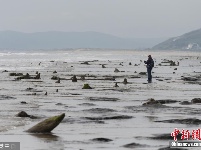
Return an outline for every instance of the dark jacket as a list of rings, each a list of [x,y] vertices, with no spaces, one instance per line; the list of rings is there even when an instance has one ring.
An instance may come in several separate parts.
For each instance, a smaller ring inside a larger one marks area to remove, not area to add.
[[[147,61],[144,61],[145,64],[147,64],[147,68],[148,68],[152,69],[154,66],[154,62],[152,58],[150,56]]]

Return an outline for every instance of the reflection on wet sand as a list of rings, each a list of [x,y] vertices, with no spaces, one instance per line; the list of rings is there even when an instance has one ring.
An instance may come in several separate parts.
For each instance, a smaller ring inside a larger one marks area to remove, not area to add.
[[[44,134],[38,133],[34,133],[36,134],[30,134],[30,135],[40,139],[47,142],[50,141],[59,141],[60,137],[51,133]]]
[[[200,53],[192,52],[166,52],[136,51],[94,50],[64,51],[45,51],[29,52],[23,54],[11,53],[0,56],[0,69],[2,72],[0,78],[1,83],[0,88],[1,93],[0,98],[1,103],[0,108],[0,131],[4,129],[0,136],[0,139],[16,141],[21,142],[21,148],[28,150],[58,150],[74,150],[83,149],[90,150],[99,149],[122,150],[130,148],[137,148],[145,150],[154,150],[167,147],[171,138],[170,134],[175,128],[189,130],[197,129],[200,124],[201,116],[200,104],[201,78],[200,74],[201,60]],[[62,113],[66,113],[65,119],[54,129],[53,133],[47,134],[30,134],[23,131],[28,129],[42,120]],[[147,83],[146,67],[142,60],[147,59],[147,54],[152,54],[155,60],[155,64],[152,83]],[[162,137],[156,138],[147,138],[156,136],[153,135],[168,135],[168,139],[164,137],[163,140],[158,140]],[[28,114],[15,116],[18,113],[24,111]],[[93,88],[82,89],[84,85],[89,85]],[[29,115],[38,117],[35,120]],[[40,78],[36,77],[40,72]],[[180,65],[175,64],[178,60]],[[40,54],[45,52],[45,56]],[[114,72],[115,68],[119,70]],[[101,67],[103,63],[105,67]]]

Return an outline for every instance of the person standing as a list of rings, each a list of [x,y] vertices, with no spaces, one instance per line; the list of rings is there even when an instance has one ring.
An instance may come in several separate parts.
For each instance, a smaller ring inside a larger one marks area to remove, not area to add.
[[[143,62],[146,64],[148,76],[148,83],[151,83],[152,81],[152,77],[151,73],[152,69],[154,66],[154,62],[151,56],[152,55],[148,55],[148,60]]]

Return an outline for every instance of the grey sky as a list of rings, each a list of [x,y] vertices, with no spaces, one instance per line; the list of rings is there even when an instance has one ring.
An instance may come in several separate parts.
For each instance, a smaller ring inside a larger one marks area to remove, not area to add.
[[[54,31],[96,31],[116,35],[122,37],[170,37],[179,35],[197,29],[201,28],[201,0],[0,0],[0,30],[11,30],[27,32]]]

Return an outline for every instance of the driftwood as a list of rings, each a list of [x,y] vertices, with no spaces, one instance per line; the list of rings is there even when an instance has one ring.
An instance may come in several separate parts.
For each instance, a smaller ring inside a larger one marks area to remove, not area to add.
[[[47,133],[52,131],[55,127],[59,125],[62,120],[64,119],[65,115],[65,113],[62,114],[58,116],[51,117],[37,124],[31,128],[26,131],[26,132],[35,133]]]

